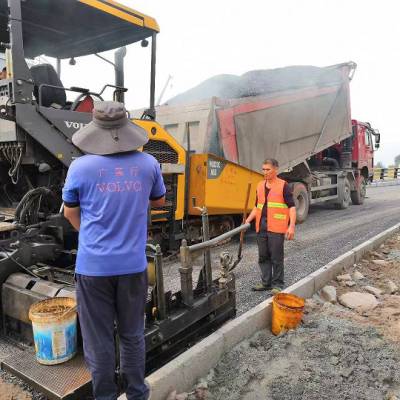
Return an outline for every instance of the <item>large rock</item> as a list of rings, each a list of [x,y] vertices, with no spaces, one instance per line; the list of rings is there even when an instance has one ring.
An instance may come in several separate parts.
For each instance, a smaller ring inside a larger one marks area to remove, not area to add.
[[[361,280],[365,278],[363,274],[361,272],[357,271],[356,270],[353,274],[353,279],[356,280]]]
[[[351,274],[342,274],[344,275],[339,275],[336,277],[337,281],[341,282],[344,281],[351,281],[352,279],[350,275]]]
[[[326,285],[328,286],[324,286],[321,290],[321,297],[326,301],[331,303],[335,303],[337,300],[336,288],[334,286]]]
[[[366,291],[377,297],[380,297],[378,296],[382,295],[382,290],[372,286],[365,286],[364,289]]]
[[[398,286],[393,282],[394,281],[388,280],[386,285],[389,293],[392,294],[398,291],[399,290]]]
[[[378,260],[372,260],[372,263],[379,266],[386,266],[390,263],[388,261],[380,259],[376,259]]]
[[[348,292],[341,295],[338,300],[340,304],[351,309],[353,309],[361,311],[365,311],[374,309],[378,304],[378,302],[375,296],[369,293],[352,292]]]

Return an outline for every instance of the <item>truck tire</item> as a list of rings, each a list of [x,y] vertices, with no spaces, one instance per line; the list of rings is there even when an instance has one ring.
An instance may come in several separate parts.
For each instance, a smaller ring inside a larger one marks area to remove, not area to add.
[[[349,207],[351,199],[351,186],[349,181],[348,178],[344,178],[342,182],[343,187],[342,185],[341,191],[340,189],[341,194],[337,203],[335,203],[335,207],[338,209],[345,209]]]
[[[357,190],[351,191],[351,199],[353,204],[356,205],[362,205],[366,196],[366,185],[367,185],[365,177],[363,177],[359,185]]]
[[[296,221],[297,223],[301,223],[306,220],[308,215],[310,202],[309,199],[309,195],[306,187],[303,183],[297,182],[293,186],[293,197],[296,207],[296,212],[297,216]]]

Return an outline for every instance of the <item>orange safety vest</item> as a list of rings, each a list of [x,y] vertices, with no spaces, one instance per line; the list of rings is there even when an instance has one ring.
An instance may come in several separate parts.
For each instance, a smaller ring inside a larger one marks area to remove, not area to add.
[[[286,233],[289,223],[289,210],[284,198],[284,186],[286,182],[280,178],[276,178],[271,184],[271,187],[267,196],[267,231],[277,233]],[[266,201],[265,196],[265,189],[266,181],[264,180],[259,182],[257,188],[257,202],[256,225],[256,232],[260,232],[260,225],[263,207]]]

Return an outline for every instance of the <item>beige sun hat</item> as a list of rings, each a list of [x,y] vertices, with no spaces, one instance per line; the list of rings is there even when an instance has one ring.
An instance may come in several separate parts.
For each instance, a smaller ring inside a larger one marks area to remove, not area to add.
[[[96,102],[93,111],[93,121],[75,133],[72,138],[72,143],[85,153],[101,155],[106,155],[136,150],[148,142],[148,135],[146,130],[134,123],[128,119],[126,109],[122,103],[110,101]]]

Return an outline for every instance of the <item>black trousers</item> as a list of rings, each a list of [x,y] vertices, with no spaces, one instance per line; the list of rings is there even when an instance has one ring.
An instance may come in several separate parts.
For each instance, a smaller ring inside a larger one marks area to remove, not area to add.
[[[266,231],[258,233],[257,238],[259,257],[259,264],[261,272],[261,279],[263,284],[267,287],[276,287],[283,288],[284,284],[284,234],[269,232]]]
[[[147,290],[147,271],[140,273],[126,275],[103,277],[80,275],[76,274],[76,288],[79,320],[82,334],[85,360],[92,377],[93,393],[96,400],[117,400],[118,388],[115,375],[116,359],[115,352],[114,327],[116,321],[119,340],[120,364],[120,372],[126,395],[128,400],[147,400],[149,393],[144,381],[145,368],[144,312]]]

